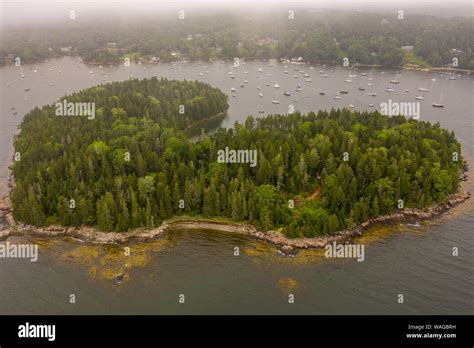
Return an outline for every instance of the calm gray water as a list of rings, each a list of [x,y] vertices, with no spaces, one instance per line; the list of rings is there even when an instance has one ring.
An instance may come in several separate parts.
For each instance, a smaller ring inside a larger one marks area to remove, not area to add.
[[[127,259],[115,248],[99,246],[85,246],[76,241],[32,241],[40,244],[40,258],[35,264],[27,260],[0,259],[0,314],[101,314],[105,313],[130,314],[245,314],[472,314],[474,310],[474,261],[473,252],[474,200],[470,200],[445,216],[424,223],[419,227],[400,225],[378,228],[356,242],[365,244],[365,262],[358,262],[353,259],[326,259],[318,252],[301,252],[296,258],[285,258],[278,255],[273,247],[238,236],[207,231],[179,231],[149,245],[132,245],[132,255]],[[456,133],[466,156],[473,158],[473,77],[464,75],[450,81],[447,75],[420,72],[398,71],[399,85],[390,85],[389,80],[395,78],[396,71],[366,70],[353,71],[353,83],[345,83],[350,71],[344,68],[298,65],[256,61],[232,69],[229,62],[146,65],[133,65],[129,68],[84,66],[78,58],[69,57],[25,66],[21,69],[10,66],[0,68],[0,195],[7,194],[6,182],[12,150],[12,137],[24,114],[36,106],[51,103],[67,93],[108,81],[116,81],[134,77],[160,76],[177,79],[203,80],[231,95],[231,87],[236,89],[235,97],[229,97],[230,108],[221,125],[227,127],[251,114],[258,116],[271,113],[286,113],[290,104],[301,112],[353,105],[356,109],[374,110],[383,102],[414,102],[420,86],[430,88],[421,102],[421,119],[437,122]],[[119,285],[111,278],[120,271],[125,273],[125,280]],[[432,108],[431,104],[439,99],[441,94],[445,109]],[[340,89],[350,91],[339,100],[332,99]],[[459,247],[459,256],[452,256],[452,247]],[[288,304],[289,293],[295,295],[295,303]],[[185,304],[178,303],[179,294],[185,294]],[[404,304],[397,303],[398,294],[404,294]],[[69,303],[70,294],[76,295],[76,304]],[[233,256],[234,247],[239,247],[241,256]],[[308,73],[312,82],[306,82],[303,73]],[[325,70],[330,77],[324,78],[319,70]],[[385,92],[385,87],[393,87],[396,92]],[[285,89],[291,93],[290,97],[282,96]],[[367,96],[371,92],[379,93],[377,97]],[[467,187],[472,191],[474,186],[471,180]],[[366,91],[359,91],[358,86],[366,86]],[[326,91],[326,96],[319,95],[318,91]],[[272,100],[279,100],[281,104],[272,104]],[[300,83],[303,91],[295,90]],[[229,71],[233,72],[235,79],[230,78]],[[11,242],[26,242],[11,238]],[[278,82],[280,89],[272,87]]]

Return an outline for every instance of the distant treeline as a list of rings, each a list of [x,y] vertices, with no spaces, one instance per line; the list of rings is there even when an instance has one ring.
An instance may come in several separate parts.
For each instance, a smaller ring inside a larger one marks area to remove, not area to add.
[[[283,58],[302,57],[307,61],[322,61],[342,64],[345,57],[349,58],[349,64],[376,64],[384,66],[398,66],[406,64],[441,67],[453,63],[453,58],[458,58],[458,68],[474,69],[472,18],[439,18],[430,16],[405,14],[401,20],[398,13],[376,14],[347,11],[328,11],[312,12],[300,10],[295,12],[294,19],[290,19],[287,12],[262,16],[221,13],[210,15],[188,16],[184,21],[177,18],[155,20],[145,19],[138,21],[123,22],[112,18],[88,23],[65,23],[58,29],[58,24],[32,29],[5,31],[0,50],[0,64],[9,55],[18,56],[24,61],[36,61],[56,56],[75,54],[82,56],[86,61],[104,64],[113,64],[123,60],[125,54],[133,59],[158,57],[161,61],[170,61],[181,56],[193,60],[198,59],[243,57],[249,59]]]
[[[178,215],[220,217],[249,222],[263,230],[282,228],[287,235],[312,237],[350,227],[371,217],[395,212],[401,206],[423,208],[442,201],[457,190],[462,159],[453,160],[453,153],[460,154],[461,149],[453,133],[441,128],[439,124],[409,120],[402,116],[385,117],[376,112],[352,112],[346,109],[306,114],[272,115],[262,118],[248,117],[244,124],[237,124],[231,129],[221,128],[211,135],[203,135],[198,139],[191,139],[181,131],[195,122],[227,110],[227,97],[218,90],[200,82],[181,82],[152,78],[113,83],[84,90],[66,97],[68,102],[94,102],[97,109],[94,121],[84,117],[56,116],[54,105],[37,108],[25,116],[15,143],[15,151],[21,155],[21,160],[14,163],[13,171],[16,185],[12,193],[13,213],[17,220],[39,226],[57,223],[68,226],[93,225],[105,231],[125,231],[133,228],[158,226],[163,220]],[[257,150],[258,165],[254,167],[246,163],[218,163],[218,151],[227,148],[237,150]],[[180,105],[185,105],[185,115],[179,113]]]

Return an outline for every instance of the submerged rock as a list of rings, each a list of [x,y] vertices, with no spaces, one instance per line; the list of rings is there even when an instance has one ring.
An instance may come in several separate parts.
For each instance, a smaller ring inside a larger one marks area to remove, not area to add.
[[[117,276],[116,274],[115,281],[117,284],[123,283],[122,282],[124,278],[125,273],[123,272],[119,273]]]

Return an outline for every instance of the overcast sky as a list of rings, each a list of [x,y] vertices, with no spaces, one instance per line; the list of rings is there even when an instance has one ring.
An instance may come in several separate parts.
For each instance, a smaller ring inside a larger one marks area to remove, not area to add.
[[[128,16],[142,13],[149,14],[171,14],[178,9],[191,11],[204,10],[220,10],[224,9],[246,11],[263,11],[271,9],[284,8],[295,9],[303,7],[340,9],[349,10],[353,9],[367,11],[385,11],[389,9],[402,9],[407,13],[425,13],[434,15],[447,16],[472,15],[473,5],[472,0],[349,0],[299,0],[295,1],[281,0],[78,0],[0,0],[0,17],[3,24],[19,24],[27,22],[46,22],[67,16],[70,10],[76,10],[77,17],[91,14],[108,16],[115,15]]]

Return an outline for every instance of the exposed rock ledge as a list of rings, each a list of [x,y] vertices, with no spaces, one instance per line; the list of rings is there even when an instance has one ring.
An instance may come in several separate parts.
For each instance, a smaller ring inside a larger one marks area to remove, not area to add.
[[[343,230],[331,235],[312,238],[299,238],[291,239],[286,237],[281,233],[277,231],[262,232],[257,230],[254,226],[247,224],[239,224],[187,218],[174,218],[163,222],[160,227],[146,230],[140,229],[127,232],[102,232],[92,227],[73,227],[51,226],[40,228],[15,222],[12,216],[12,211],[10,207],[8,197],[0,200],[0,241],[12,236],[64,237],[70,237],[93,243],[124,243],[128,241],[145,241],[160,237],[165,233],[173,230],[188,229],[204,229],[236,233],[272,243],[285,254],[290,254],[299,249],[312,249],[321,248],[334,241],[342,243],[355,236],[359,236],[368,228],[373,225],[409,219],[423,220],[439,215],[460,203],[470,198],[471,194],[467,192],[463,192],[450,196],[446,203],[439,204],[424,211],[417,209],[405,209],[393,214],[371,219],[351,229]]]

